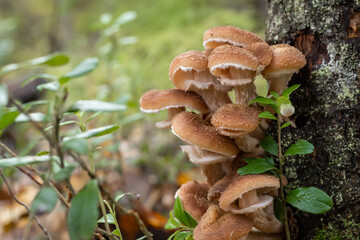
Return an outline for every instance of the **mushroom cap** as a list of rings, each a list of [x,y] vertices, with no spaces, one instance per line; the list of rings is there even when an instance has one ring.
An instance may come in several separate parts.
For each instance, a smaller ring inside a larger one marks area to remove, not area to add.
[[[212,74],[216,76],[220,76],[223,72],[225,70],[231,67],[238,69],[249,70],[256,71],[259,65],[259,62],[255,56],[249,51],[242,48],[229,45],[224,45],[218,47],[211,52],[209,59],[208,66]]]
[[[182,203],[184,210],[188,212],[193,216],[195,220],[199,221],[203,215],[206,211],[210,204],[207,200],[207,194],[210,187],[210,186],[207,182],[203,182],[191,181],[184,184],[177,190],[176,194],[180,199]]]
[[[261,42],[263,41],[260,37],[253,33],[233,26],[221,26],[215,27],[209,29],[204,33],[203,38],[203,44],[205,49],[213,49],[221,45],[226,44],[230,44],[236,46],[244,47],[252,43],[257,42]]]
[[[207,197],[209,201],[218,201],[218,200],[223,192],[229,184],[235,180],[239,175],[235,172],[234,172],[227,175],[223,178],[218,181],[209,189]]]
[[[289,74],[293,74],[306,65],[306,61],[305,57],[299,50],[294,47],[290,46],[286,44],[280,44],[272,46],[273,51],[273,55],[271,63],[266,67],[262,73],[266,77],[275,77]]]
[[[214,240],[212,239],[221,240],[235,240],[244,239],[251,230],[252,226],[251,221],[246,216],[242,215],[236,215],[229,212],[225,212],[220,209],[218,205],[210,205],[206,212],[201,219],[198,224],[195,228],[193,233],[195,240]]]
[[[227,186],[227,187],[220,197],[219,204],[222,209],[226,211],[231,211],[235,213],[241,214],[255,211],[260,208],[264,208],[272,203],[273,198],[266,194],[272,194],[270,195],[278,194],[274,192],[280,187],[279,179],[272,175],[260,174],[258,175],[248,175],[240,176]],[[252,190],[256,190],[260,200],[256,203],[243,209],[238,209],[233,205],[237,205],[238,199],[241,199],[243,195]]]
[[[273,56],[272,49],[266,42],[256,42],[245,47],[245,49],[249,51],[258,59],[259,63],[260,66],[265,67],[269,65],[272,59],[272,54]]]
[[[260,120],[257,116],[260,114],[260,110],[254,107],[249,107],[244,104],[227,104],[218,109],[211,118],[211,122],[221,134],[229,136],[235,136],[244,135],[255,130],[259,125]]]
[[[162,110],[171,108],[186,107],[196,110],[202,113],[207,113],[210,111],[200,95],[192,92],[186,92],[179,89],[159,90],[153,89],[155,90],[150,90],[143,94],[140,100],[140,107],[141,111],[149,113],[153,113]]]
[[[197,116],[196,114],[188,112],[183,112],[178,114],[173,118],[172,123],[172,132],[184,141],[195,145],[210,151],[223,154],[227,156],[235,156],[239,151],[237,147],[233,141],[229,138],[221,135],[217,132],[215,128],[208,123]]]

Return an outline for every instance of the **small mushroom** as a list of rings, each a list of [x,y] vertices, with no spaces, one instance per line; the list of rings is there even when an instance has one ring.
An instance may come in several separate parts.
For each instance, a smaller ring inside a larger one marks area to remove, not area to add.
[[[230,44],[234,46],[243,47],[256,42],[264,42],[260,37],[253,33],[233,26],[220,26],[218,27],[214,27],[209,29],[204,33],[203,38],[203,44],[205,49],[214,49],[219,46],[225,44]]]
[[[195,93],[191,92],[186,92],[182,90],[176,89],[170,89],[168,90],[150,90],[142,95],[140,99],[140,107],[141,111],[148,113],[156,113],[162,110],[168,109],[168,119],[164,121],[159,122],[155,123],[158,128],[170,128],[171,124],[171,119],[177,114],[185,110],[185,107],[198,111],[202,113],[208,113],[209,109],[201,97]]]
[[[194,240],[245,240],[247,235],[251,231],[252,227],[251,221],[246,216],[242,215],[237,215],[230,212],[226,212],[221,209],[218,205],[210,205],[206,212],[198,223],[193,232],[194,236]]]
[[[217,76],[221,84],[234,87],[236,98],[236,103],[243,103],[247,104],[256,96],[255,90],[255,86],[253,82],[256,75],[256,72],[259,66],[259,62],[255,56],[249,51],[242,48],[237,47],[228,45],[222,45],[213,50],[210,55],[208,65],[211,72],[214,76]]]
[[[192,50],[179,55],[172,61],[169,70],[170,79],[171,79],[175,87],[187,91],[192,91],[197,93],[202,96],[202,97],[212,112],[223,105],[231,102],[227,92],[232,89],[229,87],[220,85],[216,78],[212,75],[208,69],[208,60],[207,55],[198,51]]]
[[[271,46],[273,51],[273,55],[271,63],[266,67],[262,73],[265,78],[270,82],[270,87],[269,91],[274,91],[280,95],[287,86],[288,82],[290,81],[293,74],[299,71],[303,67],[305,66],[306,62],[305,56],[296,48],[286,44],[281,44],[277,45]]]
[[[260,208],[253,212],[247,214],[247,216],[251,219],[253,224],[255,228],[265,233],[281,233],[283,230],[283,223],[278,220],[274,214],[273,208],[274,210],[273,200],[269,205],[263,208]]]
[[[212,117],[211,120],[212,125],[216,127],[217,130],[220,134],[234,138],[235,141],[240,150],[247,152],[255,152],[262,155],[263,151],[258,145],[260,141],[256,138],[249,135],[249,133],[256,131],[254,130],[262,131],[258,129],[260,120],[258,117],[260,110],[254,107],[249,107],[244,104],[227,104],[217,110]]]
[[[199,221],[206,211],[210,204],[207,200],[207,194],[209,190],[210,186],[207,182],[203,182],[191,181],[181,185],[181,186],[177,191],[175,197],[179,197],[182,203],[184,210],[188,212],[193,216],[195,220]]]
[[[250,175],[240,176],[231,183],[228,186],[222,194],[219,200],[219,204],[222,209],[226,211],[230,211],[237,214],[241,214],[254,212],[258,209],[264,208],[269,205],[274,201],[272,196],[277,195],[277,191],[280,186],[279,179],[271,175],[260,174],[258,175]]]

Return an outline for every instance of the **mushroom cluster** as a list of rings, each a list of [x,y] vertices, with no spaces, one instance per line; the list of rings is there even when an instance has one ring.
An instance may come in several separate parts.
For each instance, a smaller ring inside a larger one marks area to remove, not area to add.
[[[262,74],[268,82],[269,90],[281,94],[286,87],[292,75],[306,64],[304,55],[294,47],[284,44],[270,46],[258,36],[248,31],[231,26],[222,26],[209,29],[204,33],[203,44],[205,49],[201,52],[194,50],[183,53],[173,59],[170,65],[169,76],[175,88],[168,90],[150,90],[140,98],[141,111],[152,113],[167,109],[169,118],[155,125],[159,128],[171,128],[172,132],[188,145],[181,146],[191,162],[200,167],[208,182],[199,182],[193,181],[182,185],[176,194],[182,202],[185,209],[199,222],[194,231],[194,239],[281,239],[282,223],[276,219],[273,211],[274,199],[277,195],[280,184],[278,177],[266,174],[240,176],[235,171],[240,167],[246,165],[244,158],[261,156],[265,152],[258,144],[264,136],[264,124],[260,124],[259,114],[263,109],[256,104],[248,105],[256,97],[255,76]],[[234,103],[229,96],[229,91],[235,91]]]

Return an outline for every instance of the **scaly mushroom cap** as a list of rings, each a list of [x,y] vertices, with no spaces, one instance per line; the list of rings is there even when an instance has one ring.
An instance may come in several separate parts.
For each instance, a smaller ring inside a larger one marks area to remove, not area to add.
[[[225,85],[236,86],[250,83],[254,78],[259,65],[257,58],[250,52],[242,48],[237,47],[228,45],[224,45],[218,47],[211,52],[213,53],[210,54],[208,66],[210,70],[213,75],[218,77],[221,83]]]
[[[249,107],[244,104],[227,104],[217,110],[212,117],[211,120],[212,125],[216,127],[217,131],[223,135],[230,136],[239,136],[247,134],[255,130],[259,125],[260,120],[257,116],[261,113],[257,108],[253,107]]]
[[[217,202],[223,192],[231,182],[233,182],[239,175],[238,173],[234,172],[227,175],[218,181],[209,189],[207,197],[209,201],[213,202]]]
[[[272,49],[266,42],[256,42],[245,47],[245,49],[249,51],[258,59],[259,63],[259,67],[258,72],[261,72],[265,67],[269,65],[272,59],[272,54],[273,56]]]
[[[199,221],[206,211],[210,204],[207,200],[207,194],[209,190],[210,186],[207,182],[202,182],[192,181],[184,184],[177,190],[176,194],[180,199],[182,203],[184,210],[188,212],[193,216],[195,220]]]
[[[183,112],[178,114],[173,118],[172,123],[172,132],[176,135],[182,140],[200,147],[210,151],[223,154],[227,156],[235,156],[239,151],[234,142],[229,138],[221,135],[217,132],[215,128],[208,123],[197,116],[196,114],[188,112]]]
[[[251,32],[232,26],[220,26],[218,27],[214,27],[209,29],[204,33],[203,40],[203,44],[205,49],[213,49],[221,45],[226,44],[230,44],[235,46],[244,47],[252,43],[264,41],[260,37]]]
[[[272,175],[258,174],[260,175],[250,175],[240,176],[234,181],[228,185],[228,186],[222,194],[219,200],[219,204],[222,209],[226,211],[230,211],[237,214],[241,214],[254,212],[258,209],[264,208],[269,205],[273,202],[273,197],[269,195],[277,195],[277,190],[280,186],[279,179]]]
[[[193,232],[194,236],[194,240],[245,240],[246,237],[251,230],[252,226],[251,222],[246,216],[242,215],[236,215],[229,212],[225,212],[220,209],[218,205],[211,205],[198,223]]]
[[[158,90],[150,90],[143,94],[140,100],[140,107],[141,111],[149,113],[154,113],[165,109],[183,107],[187,107],[198,111],[202,113],[208,113],[209,109],[203,100],[198,94],[191,92],[186,92],[182,90],[176,89],[162,90]]]
[[[262,73],[266,77],[275,77],[283,75],[293,74],[306,65],[306,60],[304,55],[296,48],[286,44],[280,44],[272,46],[273,51],[273,55],[271,63],[266,67]]]

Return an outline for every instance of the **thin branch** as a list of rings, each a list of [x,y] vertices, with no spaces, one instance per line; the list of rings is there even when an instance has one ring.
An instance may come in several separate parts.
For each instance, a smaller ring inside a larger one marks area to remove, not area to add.
[[[105,236],[112,240],[119,240],[119,237],[104,230],[100,228],[96,228],[95,232],[101,233],[100,234]]]
[[[26,209],[30,216],[32,216],[35,221],[39,227],[43,232],[45,235],[47,239],[52,240],[52,238],[46,229],[46,228],[43,227],[36,216],[32,214],[30,208],[25,204],[19,200],[18,199],[15,195],[13,191],[4,174],[2,169],[0,169],[0,174],[3,180],[7,187],[9,192],[12,197],[17,203],[21,205]]]
[[[140,229],[147,238],[149,240],[153,240],[152,233],[149,231],[137,212],[133,210],[129,210],[125,208],[118,203],[114,201],[111,195],[105,188],[101,183],[99,179],[95,173],[91,171],[84,161],[81,158],[70,152],[70,154],[73,158],[74,160],[78,162],[81,166],[87,173],[91,179],[93,179],[97,180],[100,191],[105,195],[112,204],[115,204],[122,214],[131,215],[133,216],[138,224]]]

